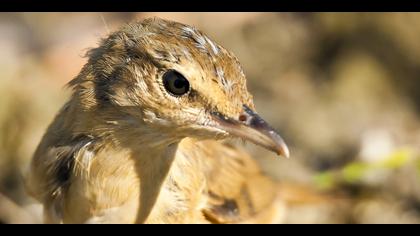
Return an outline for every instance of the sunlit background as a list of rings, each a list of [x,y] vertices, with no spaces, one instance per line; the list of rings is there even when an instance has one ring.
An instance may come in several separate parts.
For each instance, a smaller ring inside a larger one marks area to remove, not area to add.
[[[46,128],[69,95],[63,86],[76,75],[87,60],[83,56],[88,48],[96,46],[99,39],[129,21],[155,16],[194,25],[222,45],[234,52],[241,62],[247,75],[249,91],[254,95],[257,111],[283,135],[291,150],[291,158],[286,160],[251,144],[244,145],[262,165],[265,172],[281,183],[284,199],[289,203],[282,222],[289,223],[420,223],[420,14],[395,13],[184,13],[0,13],[0,223],[39,223],[43,221],[40,206],[25,193],[22,179],[28,166],[31,156]]]

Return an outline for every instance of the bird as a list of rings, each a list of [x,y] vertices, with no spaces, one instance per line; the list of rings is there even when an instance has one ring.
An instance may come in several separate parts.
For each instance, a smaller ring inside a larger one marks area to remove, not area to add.
[[[34,153],[25,182],[28,193],[43,204],[44,223],[102,223],[121,224],[142,223],[158,224],[171,223],[178,224],[237,223],[276,223],[281,218],[284,205],[279,199],[275,181],[266,175],[256,161],[245,151],[223,140],[240,139],[254,143],[283,157],[289,157],[289,149],[280,135],[256,112],[252,95],[248,92],[244,70],[236,56],[193,26],[154,17],[128,23],[102,39],[97,47],[89,49],[86,55],[87,61],[77,76],[68,83],[71,95],[47,129]]]

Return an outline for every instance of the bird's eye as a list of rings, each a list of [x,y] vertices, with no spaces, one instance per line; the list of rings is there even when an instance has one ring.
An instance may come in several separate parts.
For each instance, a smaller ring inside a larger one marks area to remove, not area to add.
[[[180,96],[186,94],[189,90],[190,87],[189,82],[183,75],[178,72],[173,70],[168,70],[163,76],[163,83],[166,90],[173,95]]]

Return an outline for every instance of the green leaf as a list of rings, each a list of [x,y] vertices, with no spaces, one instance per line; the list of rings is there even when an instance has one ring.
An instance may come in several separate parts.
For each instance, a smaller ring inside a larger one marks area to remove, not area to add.
[[[360,181],[369,168],[369,167],[367,164],[359,162],[355,162],[350,164],[349,164],[343,168],[341,172],[342,176],[345,181],[353,183],[354,182]]]

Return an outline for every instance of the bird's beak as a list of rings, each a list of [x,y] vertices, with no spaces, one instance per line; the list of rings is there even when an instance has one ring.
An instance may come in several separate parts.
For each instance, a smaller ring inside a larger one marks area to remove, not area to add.
[[[217,128],[221,129],[231,134],[244,139],[252,142],[276,153],[284,157],[289,158],[289,150],[287,146],[279,134],[265,121],[256,113],[249,108],[250,107],[243,105],[243,111],[237,119],[227,117],[217,112],[213,112],[212,115],[213,118],[216,122]]]

